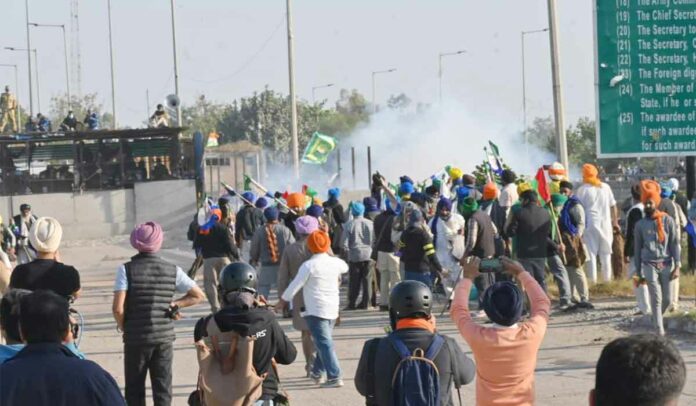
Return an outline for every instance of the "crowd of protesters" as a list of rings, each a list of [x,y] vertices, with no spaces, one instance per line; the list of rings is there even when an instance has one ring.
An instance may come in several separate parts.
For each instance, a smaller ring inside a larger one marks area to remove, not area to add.
[[[159,255],[165,236],[160,225],[152,221],[135,226],[129,238],[135,255],[115,271],[113,316],[124,343],[125,399],[111,376],[81,353],[77,345],[79,331],[70,306],[82,293],[79,271],[61,262],[59,247],[62,237],[61,223],[50,217],[36,217],[25,203],[2,236],[0,325],[6,345],[0,345],[0,405],[146,404],[145,382],[149,372],[155,406],[171,405],[174,326],[183,309],[208,300],[212,312],[197,322],[193,333],[199,368],[198,388],[190,395],[189,404],[288,405],[278,366],[295,362],[298,352],[279,324],[276,313],[292,319],[292,327],[300,332],[306,376],[320,388],[344,387],[345,372],[335,348],[333,332],[344,314],[362,309],[385,311],[390,325],[387,336],[368,340],[362,350],[353,382],[368,405],[411,404],[451,405],[460,387],[475,381],[477,405],[535,405],[534,370],[550,317],[555,312],[591,311],[590,286],[624,276],[620,268],[629,263],[640,312],[652,315],[656,335],[637,335],[616,340],[605,347],[598,362],[595,387],[590,394],[590,405],[676,405],[685,381],[685,365],[675,346],[664,337],[663,313],[677,308],[683,231],[693,238],[694,213],[674,182],[640,181],[632,190],[632,200],[621,208],[593,165],[584,165],[581,185],[569,182],[564,168],[556,163],[540,170],[533,179],[520,178],[509,169],[489,173],[484,182],[452,166],[419,185],[406,175],[394,186],[377,174],[369,197],[343,205],[339,188],[329,189],[325,203],[314,193],[238,194],[232,190],[216,202],[207,200],[188,232],[198,258],[188,273]],[[433,308],[435,294],[444,296],[453,322],[474,356],[471,360],[453,338],[439,332]],[[547,271],[558,288],[558,301],[553,307],[546,282]],[[203,290],[195,283],[198,268],[203,267]],[[232,212],[232,199],[244,202],[237,213]],[[342,301],[340,287],[346,282],[348,288]]]

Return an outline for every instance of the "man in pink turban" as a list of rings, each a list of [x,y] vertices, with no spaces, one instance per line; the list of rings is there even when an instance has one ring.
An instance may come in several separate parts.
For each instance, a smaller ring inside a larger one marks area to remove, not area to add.
[[[118,331],[123,332],[125,375],[125,395],[128,404],[145,404],[145,381],[148,369],[152,383],[152,394],[155,404],[171,404],[172,396],[172,378],[173,344],[175,337],[173,320],[181,318],[179,309],[197,304],[206,299],[203,291],[184,272],[181,268],[156,255],[162,245],[164,234],[160,225],[154,222],[148,222],[135,226],[130,237],[130,243],[139,253],[117,269],[112,309]],[[178,299],[174,300],[175,293],[186,294]]]

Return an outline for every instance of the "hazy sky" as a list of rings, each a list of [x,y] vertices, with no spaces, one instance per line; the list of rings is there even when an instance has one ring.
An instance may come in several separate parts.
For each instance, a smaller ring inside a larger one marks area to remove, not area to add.
[[[335,88],[317,90],[317,97],[335,101],[340,88],[355,88],[371,98],[371,71],[395,67],[397,72],[377,77],[377,101],[383,103],[389,95],[404,92],[415,101],[429,103],[437,100],[437,53],[465,49],[469,53],[444,59],[444,86],[446,95],[466,105],[470,114],[508,123],[509,128],[521,127],[521,54],[520,31],[544,28],[548,25],[546,0],[293,0],[298,98],[310,100],[312,86],[335,82]],[[177,38],[179,46],[181,95],[185,104],[201,93],[219,102],[245,96],[266,86],[287,94],[288,87],[285,0],[177,0]],[[149,92],[152,106],[174,91],[169,0],[112,0],[118,120],[121,125],[139,126],[146,117],[146,88]],[[568,123],[584,115],[595,117],[594,97],[592,0],[558,0],[563,88]],[[106,0],[79,0],[83,93],[97,92],[106,109],[111,108]],[[552,115],[552,106],[548,34],[544,33],[526,36],[528,117]],[[65,91],[62,39],[59,30],[32,28],[32,47],[38,48],[42,110],[47,113],[50,97]],[[0,26],[0,46],[26,47],[24,0],[3,0],[3,22]],[[69,0],[30,0],[30,20],[41,23],[69,23]],[[20,64],[20,98],[27,101],[26,54],[0,50],[0,63]],[[0,82],[13,85],[14,80],[10,69],[0,69]]]

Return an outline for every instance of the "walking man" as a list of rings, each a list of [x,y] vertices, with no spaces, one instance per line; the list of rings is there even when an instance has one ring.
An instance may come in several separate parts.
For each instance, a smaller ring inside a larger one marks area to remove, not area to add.
[[[663,314],[669,306],[671,286],[670,281],[679,277],[681,262],[681,248],[674,220],[665,213],[656,209],[660,204],[660,186],[655,181],[645,180],[641,182],[641,200],[644,205],[645,217],[636,224],[635,231],[634,260],[639,278],[645,278],[649,291],[653,322],[658,334],[664,336]]]
[[[436,214],[430,222],[430,227],[433,237],[433,241],[438,259],[443,268],[443,273],[447,280],[443,284],[448,295],[452,291],[460,273],[459,259],[455,257],[456,250],[460,249],[459,256],[463,255],[463,250],[465,243],[464,233],[466,224],[464,218],[458,213],[452,213],[452,201],[443,197],[438,202],[436,208]]]
[[[145,406],[145,379],[149,370],[152,389],[152,394],[155,406],[169,406],[172,401],[172,377],[173,345],[175,334],[173,321],[181,318],[180,309],[198,304],[205,298],[204,293],[180,268],[156,255],[162,244],[164,235],[159,223],[148,222],[135,227],[130,236],[131,246],[139,252],[118,269],[114,287],[113,314],[118,330],[123,333],[126,400],[129,406]],[[183,297],[173,300],[174,294],[185,293]]]
[[[213,312],[219,311],[219,299],[217,293],[218,278],[221,271],[224,267],[233,261],[239,260],[239,254],[236,246],[228,229],[228,226],[221,222],[222,217],[222,213],[220,209],[212,209],[209,221],[200,228],[194,242],[194,248],[200,249],[204,262],[204,286],[205,292]]]
[[[548,238],[551,234],[551,218],[547,211],[539,205],[537,194],[534,190],[526,190],[520,194],[521,206],[518,210],[512,210],[511,218],[506,230],[506,234],[511,237],[517,237],[517,258],[526,271],[530,273],[546,293],[547,289],[545,278],[545,265],[547,256]]]
[[[303,263],[311,258],[312,254],[307,245],[307,238],[310,234],[319,229],[319,221],[314,217],[307,215],[298,218],[295,222],[295,228],[298,239],[287,247],[282,255],[278,272],[278,292],[284,292],[289,284],[296,276]],[[312,341],[311,334],[308,326],[302,315],[303,309],[305,308],[304,297],[302,294],[296,294],[292,302],[292,309],[291,311],[293,328],[301,332],[302,349],[304,354],[305,362],[305,370],[309,377],[314,360],[315,347]]]
[[[235,221],[235,239],[240,251],[240,256],[243,261],[249,262],[250,256],[251,239],[258,228],[264,224],[263,208],[258,207],[267,202],[266,199],[255,203],[256,197],[252,192],[247,191],[242,193],[242,197],[246,200],[242,208],[237,213]]]
[[[361,309],[367,309],[369,304],[368,276],[370,268],[370,260],[374,238],[373,222],[364,217],[365,206],[361,203],[355,201],[350,203],[350,208],[353,219],[347,222],[343,231],[342,240],[343,251],[346,255],[349,265],[349,280],[348,303],[346,310],[352,310],[356,309],[356,302],[361,289],[362,291],[362,298],[361,302],[357,307]]]
[[[343,383],[340,365],[335,351],[332,335],[332,331],[339,314],[339,291],[341,275],[348,271],[348,266],[343,260],[327,255],[332,245],[329,235],[322,231],[315,231],[307,237],[307,245],[313,256],[301,266],[299,272],[282,295],[276,306],[276,311],[282,311],[302,288],[305,305],[304,317],[312,335],[317,353],[311,373],[311,377],[315,382],[325,388],[343,387]]]
[[[378,215],[375,219],[374,224],[374,231],[376,236],[374,249],[377,251],[377,256],[376,269],[380,276],[379,280],[380,282],[380,311],[387,311],[389,307],[389,293],[395,284],[401,280],[399,269],[400,265],[400,261],[399,257],[395,255],[395,245],[392,241],[391,236],[391,232],[396,216],[396,212],[392,209],[390,199],[385,199],[386,210]]]
[[[259,269],[258,293],[266,299],[270,296],[271,287],[277,283],[278,275],[278,268],[283,254],[286,247],[293,243],[295,239],[292,234],[291,230],[279,222],[279,210],[275,207],[267,207],[264,212],[266,222],[265,226],[258,228],[254,234],[251,245],[250,256],[250,264]]]

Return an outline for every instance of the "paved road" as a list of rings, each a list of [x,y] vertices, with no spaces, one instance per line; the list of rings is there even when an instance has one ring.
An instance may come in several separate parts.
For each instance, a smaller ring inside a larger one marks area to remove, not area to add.
[[[596,312],[579,315],[554,315],[540,353],[536,374],[537,404],[547,406],[587,405],[587,393],[593,386],[595,363],[603,346],[614,338],[629,333],[616,326],[621,324],[631,312],[631,302],[607,302],[600,303]],[[64,262],[76,265],[82,274],[83,294],[76,305],[87,320],[81,350],[111,373],[122,387],[124,382],[122,344],[111,315],[112,286],[116,268],[134,254],[124,239],[115,239],[108,242],[96,241],[69,244],[62,252]],[[382,335],[384,326],[388,324],[386,314],[374,311],[357,311],[344,314],[342,325],[336,329],[334,336],[346,386],[340,389],[320,389],[305,378],[300,353],[296,364],[280,367],[281,377],[294,405],[310,406],[314,405],[329,406],[363,405],[364,401],[354,388],[353,378],[364,340]],[[207,303],[184,311],[185,318],[176,324],[177,339],[175,343],[174,382],[174,405],[185,405],[187,397],[196,386],[197,366],[192,341],[192,331],[196,320],[209,311]],[[689,368],[688,381],[682,404],[696,406],[696,341],[693,336],[676,336],[676,340]],[[187,250],[173,247],[162,250],[163,256],[185,268],[191,264],[192,256]],[[440,331],[455,337],[465,351],[470,351],[446,316],[438,321]],[[465,404],[474,404],[474,385],[463,388],[462,396]],[[300,351],[299,336],[285,319],[281,323]]]

